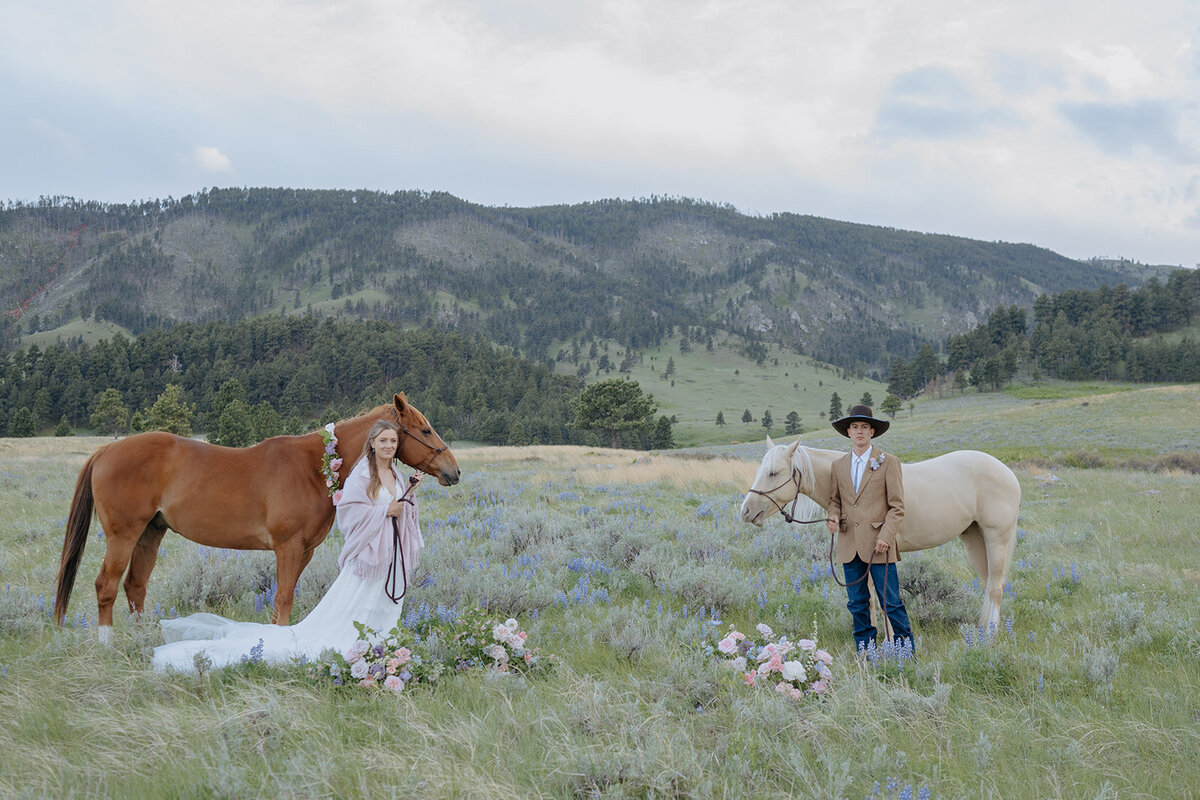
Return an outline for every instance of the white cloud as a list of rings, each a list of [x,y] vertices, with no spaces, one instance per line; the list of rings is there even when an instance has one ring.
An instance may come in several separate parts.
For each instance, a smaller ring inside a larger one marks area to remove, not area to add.
[[[195,164],[202,170],[211,173],[227,173],[232,172],[232,165],[230,159],[217,148],[212,146],[197,145],[192,153]]]
[[[302,186],[326,183],[454,190],[470,199],[559,202],[652,192],[704,191],[702,198],[758,211],[788,210],[993,239],[1032,241],[1078,257],[1111,252],[1190,265],[1200,259],[1200,235],[1192,226],[1200,167],[1200,44],[1194,0],[1078,0],[963,3],[959,0],[811,0],[611,0],[582,4],[537,0],[362,0],[350,4],[321,0],[213,0],[204,4],[117,0],[107,12],[82,2],[16,6],[0,37],[0,77],[32,81],[25,95],[54,97],[42,89],[66,87],[110,110],[111,140],[136,141],[140,122],[150,120],[184,152],[196,138],[216,142],[237,155],[239,181]],[[195,147],[190,166],[214,174],[232,173],[231,160],[214,146]],[[87,125],[66,125],[50,107],[30,112],[86,139]],[[153,187],[158,174],[147,168],[143,195],[178,193],[197,187]],[[523,158],[528,180],[513,184],[517,158]],[[413,163],[432,184],[412,186]],[[358,166],[394,164],[391,172]]]

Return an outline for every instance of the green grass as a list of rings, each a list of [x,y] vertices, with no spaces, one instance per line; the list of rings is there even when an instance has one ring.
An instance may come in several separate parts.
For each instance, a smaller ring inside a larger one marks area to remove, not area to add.
[[[1015,469],[1023,489],[1020,534],[998,635],[982,643],[972,620],[981,598],[959,544],[904,556],[900,576],[923,574],[955,596],[924,604],[907,597],[920,649],[916,665],[875,667],[854,662],[843,588],[807,575],[826,558],[827,537],[816,527],[787,527],[777,517],[761,530],[737,522],[736,512],[761,446],[711,447],[701,453],[743,454],[747,463],[650,453],[639,467],[627,452],[483,448],[460,451],[464,480],[457,488],[428,487],[423,499],[424,570],[436,578],[408,602],[451,603],[489,598],[499,614],[521,618],[535,643],[561,660],[554,675],[524,682],[466,676],[396,697],[315,685],[298,671],[250,665],[199,676],[158,675],[147,668],[158,626],[119,613],[113,646],[101,647],[86,627],[53,630],[37,597],[50,597],[73,480],[85,454],[105,439],[0,440],[0,575],[0,796],[211,796],[632,797],[896,797],[904,786],[934,797],[1184,797],[1200,784],[1200,708],[1200,572],[1186,555],[1197,536],[1200,474],[1042,464]],[[894,453],[937,453],[966,442],[997,452],[1166,451],[1182,446],[1200,450],[1182,418],[1193,416],[1200,389],[1191,385],[1037,400],[968,393],[928,401],[899,416],[886,436]],[[706,659],[696,644],[716,605],[723,629],[761,622],[801,636],[817,621],[821,643],[835,655],[835,687],[823,701],[798,703],[749,689]],[[149,604],[256,619],[254,575],[264,559],[205,558],[206,551],[169,533],[149,590]],[[92,581],[104,551],[94,526],[67,620],[96,620]],[[307,570],[297,614],[309,609],[336,571],[336,533]],[[640,480],[636,471],[675,458],[675,477]],[[208,601],[188,600],[220,577],[230,595]],[[591,602],[555,600],[575,593],[586,576]],[[841,437],[813,432],[805,441],[831,447]],[[587,575],[573,558],[607,568]]]
[[[82,338],[87,344],[94,344],[103,339],[111,339],[115,334],[120,333],[127,338],[133,338],[130,331],[112,322],[104,321],[74,319],[54,329],[28,334],[20,338],[18,346],[26,348],[35,345],[42,349],[59,341],[64,342],[77,336]]]
[[[770,409],[774,422],[769,434],[783,437],[785,418],[793,410],[799,414],[805,431],[826,427],[831,395],[838,392],[845,410],[869,391],[877,406],[886,394],[886,385],[869,379],[840,378],[837,371],[798,354],[771,347],[763,367],[720,343],[711,354],[705,350],[704,342],[692,343],[691,353],[680,353],[678,336],[659,347],[645,350],[642,362],[634,366],[628,376],[639,383],[644,391],[653,395],[660,415],[675,416],[678,421],[674,434],[677,443],[685,446],[716,445],[763,440],[769,431],[761,426],[763,412]],[[589,374],[587,381],[619,377],[615,367],[621,363],[620,349],[613,345],[608,352],[615,369],[611,374]],[[663,378],[669,359],[674,359],[676,371],[672,378]],[[745,425],[741,420],[744,411],[749,409],[755,421]],[[726,424],[722,427],[715,424],[717,413],[722,411]]]

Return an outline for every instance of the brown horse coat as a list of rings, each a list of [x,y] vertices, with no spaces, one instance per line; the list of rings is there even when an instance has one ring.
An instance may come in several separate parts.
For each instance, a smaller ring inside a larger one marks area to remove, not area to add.
[[[88,459],[78,477],[66,528],[54,606],[54,618],[62,624],[94,511],[106,535],[105,559],[96,581],[99,626],[103,638],[112,624],[114,604],[121,576],[131,612],[143,612],[147,583],[156,561],[162,536],[170,529],[199,544],[232,549],[274,550],[276,556],[277,584],[274,619],[281,624],[289,622],[296,580],[332,527],[335,513],[321,471],[324,441],[321,433],[275,437],[248,448],[225,448],[163,432],[147,432],[103,446]],[[340,474],[347,475],[360,454],[369,428],[379,419],[393,420],[402,428],[398,459],[435,477],[443,486],[456,484],[461,476],[454,456],[423,415],[402,393],[365,414],[336,423],[337,453],[345,461]]]

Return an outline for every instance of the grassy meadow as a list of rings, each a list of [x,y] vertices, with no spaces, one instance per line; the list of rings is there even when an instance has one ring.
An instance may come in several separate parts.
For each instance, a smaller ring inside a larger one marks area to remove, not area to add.
[[[273,562],[269,554],[211,551],[168,533],[149,590],[147,619],[119,611],[111,645],[96,643],[94,579],[104,549],[95,522],[63,631],[51,627],[49,611],[69,501],[78,467],[103,438],[0,439],[0,797],[98,797],[763,798],[1158,798],[1195,796],[1200,768],[1200,567],[1191,552],[1200,529],[1199,387],[1097,387],[1075,392],[1062,385],[1023,394],[946,396],[901,413],[882,444],[905,460],[968,446],[996,453],[1013,467],[1024,492],[1017,549],[996,635],[986,638],[976,627],[981,590],[957,542],[903,558],[899,575],[919,645],[916,661],[856,661],[843,589],[826,576],[828,538],[821,526],[788,527],[777,517],[761,530],[736,520],[762,451],[761,441],[656,453],[552,447],[458,449],[464,479],[456,488],[422,484],[422,525],[427,545],[407,608],[480,605],[520,620],[534,645],[558,657],[554,673],[533,679],[468,673],[398,695],[314,683],[302,670],[249,664],[199,675],[157,674],[147,667],[161,617],[207,609],[241,619],[267,620]],[[702,651],[701,642],[735,625],[746,631],[760,621],[795,638],[812,632],[834,656],[832,690],[822,698],[797,701],[750,688]],[[294,620],[312,607],[335,576],[340,537],[335,529],[302,578]],[[812,447],[845,446],[825,426],[802,437]]]

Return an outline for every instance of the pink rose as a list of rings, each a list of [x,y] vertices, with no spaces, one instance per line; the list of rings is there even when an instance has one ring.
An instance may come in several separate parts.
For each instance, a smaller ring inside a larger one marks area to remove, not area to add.
[[[343,463],[343,459],[339,458],[336,458],[330,461],[329,468],[335,473],[339,471]]]
[[[808,651],[812,651],[816,649],[816,641],[809,639],[799,639],[796,644],[802,649]]]
[[[788,693],[792,699],[796,699],[800,698],[804,694],[801,690],[794,687],[791,687],[788,692]]]
[[[737,651],[737,646],[736,641],[731,636],[727,636],[718,643],[717,648],[719,652],[727,655]]]
[[[752,670],[753,671],[746,672],[743,676],[744,681],[747,686],[754,686],[756,682],[757,676],[756,672]]]
[[[402,647],[395,651],[395,653],[399,664],[407,663],[411,657],[411,652],[407,647]]]
[[[828,687],[828,682],[823,679],[815,682],[811,685],[812,690],[817,694],[821,694],[825,692]]]
[[[728,636],[733,638],[736,641],[741,641],[747,638],[745,635],[735,630],[731,630]]]
[[[394,675],[389,675],[384,681],[384,687],[394,692],[400,693],[404,688],[404,682]]]
[[[818,661],[828,665],[832,663],[833,659],[832,655],[823,649],[817,649],[814,654],[814,658]]]
[[[389,675],[395,675],[400,665],[399,659],[393,658],[388,660],[387,660],[385,668]]]
[[[760,623],[756,626],[756,630],[761,634],[765,636],[769,637],[773,636],[773,630],[769,626],[764,623]]]
[[[500,643],[487,648],[486,652],[495,660],[500,663],[506,662],[508,659],[508,654],[505,648]]]
[[[785,683],[781,682],[775,685],[776,690],[780,693],[787,693],[789,686]]]
[[[333,493],[332,498],[332,502],[335,506],[340,504],[343,494],[342,490],[338,489]]]

